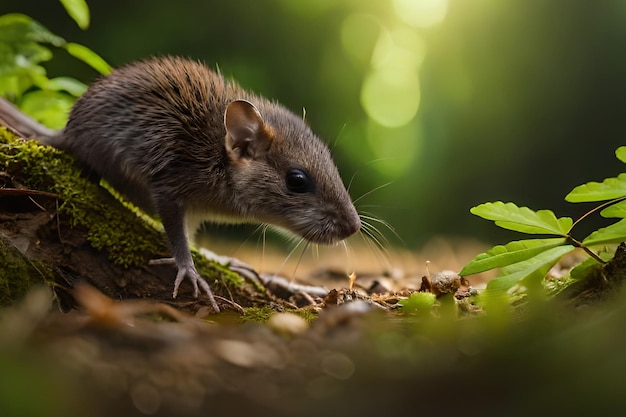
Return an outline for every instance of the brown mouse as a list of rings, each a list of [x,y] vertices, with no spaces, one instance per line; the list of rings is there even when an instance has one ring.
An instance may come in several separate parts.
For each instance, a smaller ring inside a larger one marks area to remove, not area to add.
[[[44,143],[68,152],[87,165],[145,211],[158,214],[162,221],[178,270],[172,295],[176,297],[180,283],[186,277],[192,281],[196,297],[199,285],[208,296],[214,309],[220,311],[208,284],[196,271],[189,248],[186,224],[190,219],[220,222],[258,222],[272,224],[292,232],[313,243],[330,244],[341,241],[359,230],[361,222],[327,147],[310,129],[304,120],[277,103],[246,91],[200,63],[183,58],[163,57],[139,61],[119,68],[92,84],[72,108],[66,127],[58,133],[23,118],[24,129]],[[11,119],[6,106],[0,106],[0,116]]]

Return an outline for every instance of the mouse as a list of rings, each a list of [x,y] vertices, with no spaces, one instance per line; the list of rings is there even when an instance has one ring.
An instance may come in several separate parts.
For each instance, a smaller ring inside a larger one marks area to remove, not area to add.
[[[214,311],[220,311],[209,284],[197,272],[190,251],[189,237],[203,221],[219,223],[256,223],[269,224],[316,244],[335,244],[360,231],[361,221],[327,146],[311,129],[305,120],[278,103],[246,90],[199,61],[175,56],[164,56],[144,59],[124,65],[95,81],[72,106],[66,126],[61,131],[53,131],[22,114],[10,114],[5,103],[0,108],[0,119],[11,120],[30,137],[71,154],[145,212],[158,215],[163,225],[171,253],[177,268],[172,295],[176,299],[181,283],[186,279],[192,283],[195,298],[200,290],[207,295]]]

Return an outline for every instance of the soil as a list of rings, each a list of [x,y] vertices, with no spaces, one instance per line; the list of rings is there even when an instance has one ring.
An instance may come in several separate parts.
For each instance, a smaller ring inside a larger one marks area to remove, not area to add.
[[[89,238],[90,231],[58,207],[63,203],[56,194],[32,189],[13,172],[0,172],[0,243],[4,264],[0,270],[5,275],[3,307],[0,311],[0,416],[107,416],[116,415],[190,416],[213,415],[331,416],[396,414],[451,415],[567,415],[613,414],[622,407],[620,385],[626,368],[623,322],[626,317],[622,284],[626,262],[625,247],[618,249],[615,261],[595,272],[594,278],[562,295],[568,303],[526,303],[525,308],[485,315],[474,303],[472,285],[448,270],[398,279],[391,273],[376,275],[363,269],[356,254],[356,281],[353,286],[345,276],[333,280],[331,268],[300,283],[259,273],[255,269],[233,259],[228,270],[197,255],[196,260],[214,272],[212,284],[223,312],[214,315],[205,297],[193,298],[190,286],[182,286],[178,299],[172,299],[173,265],[123,266],[110,260],[106,251],[95,249]],[[163,239],[146,259],[169,256]],[[417,308],[407,312],[401,301],[418,292]],[[102,189],[97,192],[113,206],[121,204]]]

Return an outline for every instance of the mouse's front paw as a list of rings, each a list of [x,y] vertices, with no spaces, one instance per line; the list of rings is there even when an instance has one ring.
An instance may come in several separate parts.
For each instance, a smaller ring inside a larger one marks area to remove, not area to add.
[[[200,287],[209,298],[211,305],[216,312],[220,311],[210,287],[206,280],[199,275],[193,264],[186,266],[179,265],[174,258],[162,258],[160,259],[154,259],[149,261],[149,265],[175,265],[178,270],[174,284],[173,298],[177,298],[179,287],[185,277],[188,277],[192,282],[194,289],[194,298],[198,298]]]
[[[183,267],[178,267],[178,270],[174,284],[173,298],[177,298],[179,286],[186,276],[191,280],[194,288],[194,298],[197,298],[199,294],[200,287],[209,298],[209,300],[215,312],[219,312],[220,310],[216,302],[210,287],[204,278],[202,278],[193,266]]]

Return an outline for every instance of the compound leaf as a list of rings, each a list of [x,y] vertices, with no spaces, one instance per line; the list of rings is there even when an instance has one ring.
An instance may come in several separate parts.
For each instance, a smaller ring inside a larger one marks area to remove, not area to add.
[[[566,201],[575,203],[576,202],[590,202],[610,200],[626,196],[626,174],[621,174],[616,177],[608,178],[601,183],[595,182],[591,182],[575,187],[565,198]]]
[[[626,146],[622,146],[618,148],[615,153],[617,158],[621,161],[625,163],[626,163]]]
[[[475,215],[493,221],[500,227],[515,231],[532,234],[554,234],[562,236],[566,236],[571,228],[573,223],[571,218],[567,217],[557,218],[551,210],[544,210],[534,211],[526,207],[519,207],[513,203],[505,203],[498,201],[497,202],[485,203],[472,208],[470,212]]]
[[[603,217],[608,218],[626,218],[626,200],[612,205],[602,210],[600,213]]]
[[[506,267],[502,269],[499,275],[488,283],[486,290],[489,295],[497,294],[501,294],[507,291],[522,280],[527,279],[533,279],[541,280],[556,263],[561,257],[575,249],[574,245],[563,245],[545,251],[529,259]]]
[[[584,239],[582,243],[587,246],[601,245],[603,244],[618,243],[626,240],[626,219],[622,219],[616,223],[607,227],[602,228],[592,233],[586,238]]]
[[[567,241],[565,238],[550,238],[548,239],[532,239],[508,242],[506,245],[499,245],[492,248],[487,252],[479,254],[460,271],[459,275],[464,276],[486,271],[495,268],[499,268],[526,260],[555,247],[565,245]]]

